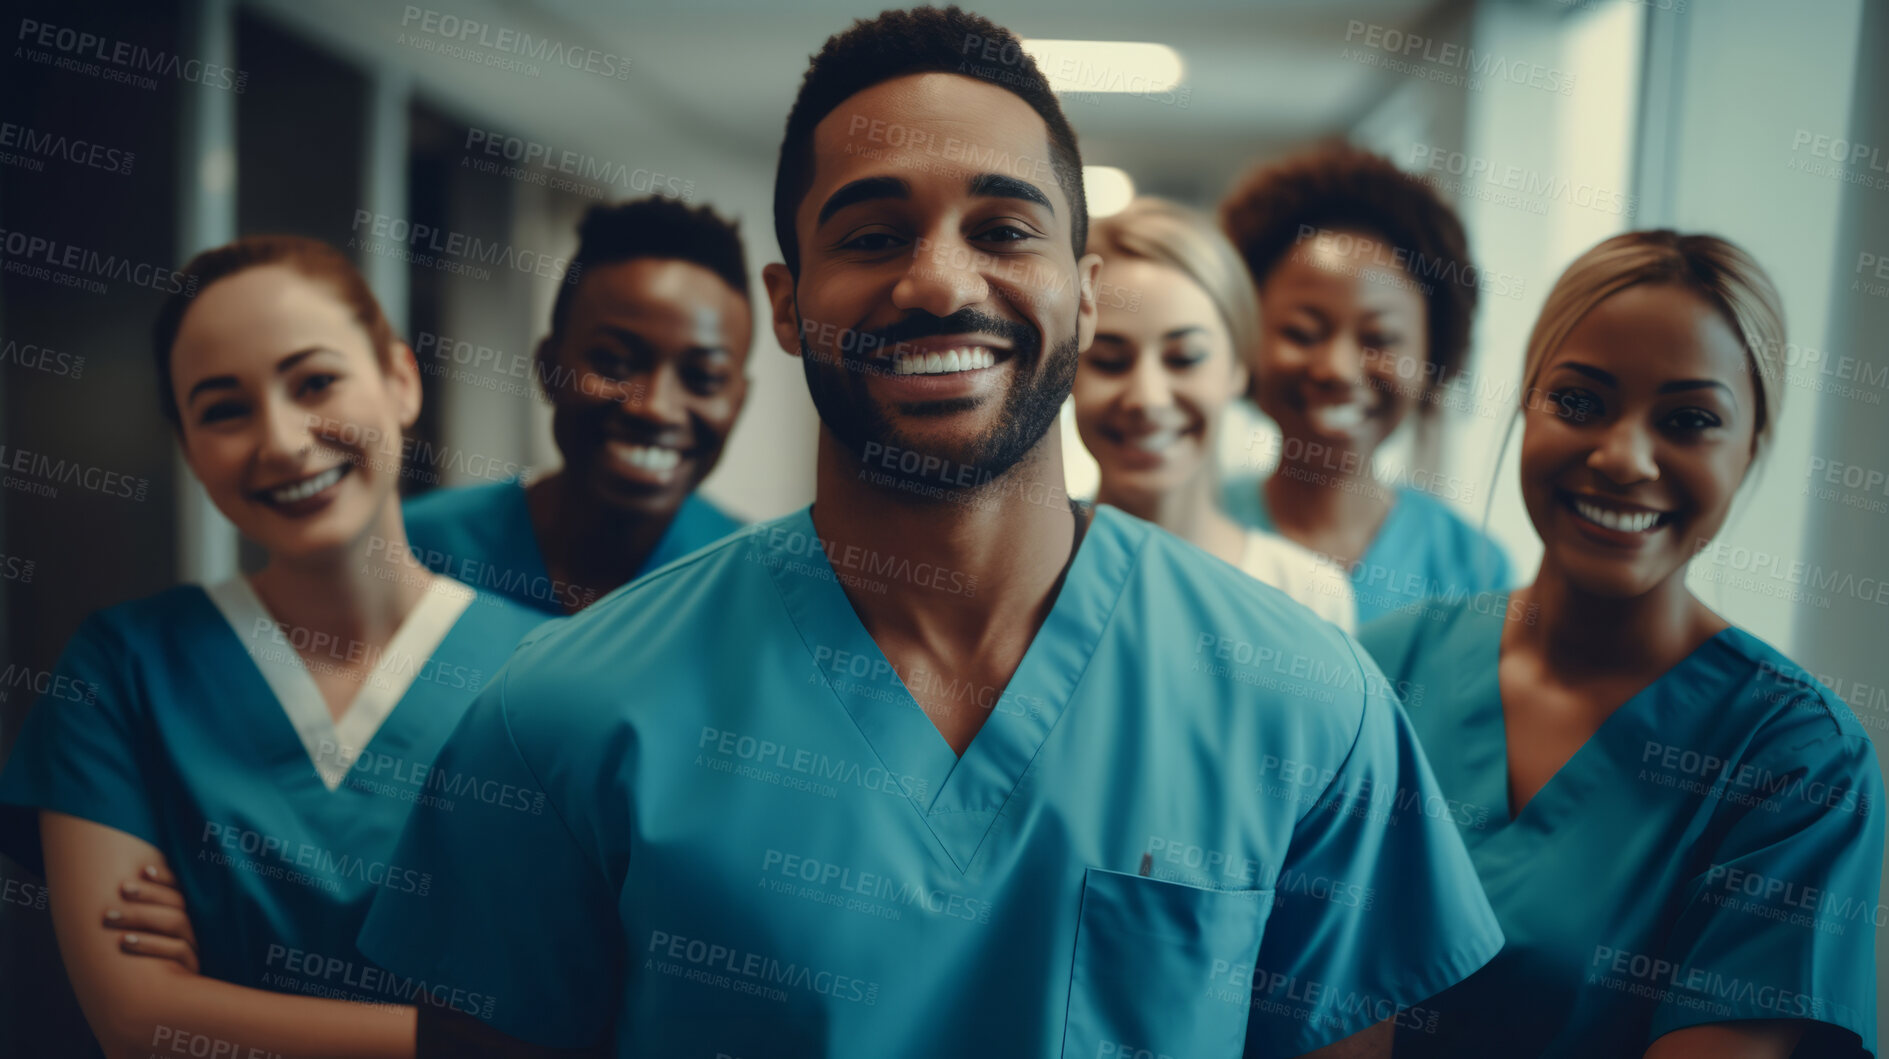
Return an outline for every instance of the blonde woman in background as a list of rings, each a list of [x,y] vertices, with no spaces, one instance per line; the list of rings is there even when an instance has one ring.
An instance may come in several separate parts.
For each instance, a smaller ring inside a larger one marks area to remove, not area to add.
[[[1535,578],[1502,607],[1429,601],[1367,627],[1360,637],[1390,679],[1425,696],[1409,714],[1499,919],[1506,947],[1476,974],[1427,1002],[1427,1017],[1399,1021],[1397,1056],[1847,1057],[1875,1054],[1874,934],[1883,846],[1881,773],[1869,739],[1848,706],[1779,652],[1712,611],[1686,587],[1688,563],[1711,547],[1753,465],[1769,446],[1781,408],[1783,326],[1777,293],[1759,266],[1739,248],[1712,236],[1642,230],[1610,238],[1576,260],[1553,287],[1528,343],[1523,379],[1521,493],[1545,551]]]
[[[1145,196],[1091,227],[1087,250],[1103,256],[1095,341],[1080,360],[1073,388],[1076,420],[1082,441],[1101,467],[1097,503],[1111,505],[1166,529],[1282,591],[1340,628],[1355,630],[1353,589],[1345,573],[1305,548],[1276,535],[1241,526],[1222,509],[1214,456],[1219,424],[1228,405],[1245,393],[1250,378],[1242,357],[1259,341],[1259,310],[1249,275],[1235,251],[1208,219],[1173,203]]]

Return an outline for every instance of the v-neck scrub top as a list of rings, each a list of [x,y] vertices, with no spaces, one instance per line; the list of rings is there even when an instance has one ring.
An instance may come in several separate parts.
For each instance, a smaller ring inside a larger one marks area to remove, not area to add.
[[[1735,627],[1721,632],[1616,710],[1510,821],[1506,732],[1497,666],[1507,597],[1486,606],[1429,604],[1368,627],[1360,638],[1394,682],[1423,696],[1408,712],[1446,796],[1463,807],[1458,823],[1508,942],[1500,955],[1470,979],[1426,1003],[1438,1016],[1428,1033],[1399,1026],[1397,1056],[1639,1056],[1656,1038],[1682,1027],[1747,1019],[1800,1019],[1818,1022],[1795,1055],[1847,1056],[1875,1054],[1876,1028],[1874,946],[1883,845],[1882,780],[1870,741],[1848,706],[1770,646]]]
[[[1356,618],[1359,628],[1421,599],[1440,598],[1454,602],[1468,596],[1507,590],[1511,585],[1510,563],[1499,545],[1458,516],[1445,503],[1421,490],[1399,487],[1388,516],[1358,562],[1350,564],[1349,576],[1355,591]],[[1229,515],[1241,524],[1270,533],[1279,533],[1265,502],[1261,478],[1248,476],[1229,481],[1224,487],[1223,504]]]
[[[526,489],[520,480],[485,485],[432,490],[402,505],[410,547],[418,561],[433,571],[551,615],[562,616],[571,608],[593,601],[588,589],[553,579],[547,570],[531,518]],[[693,492],[684,498],[673,520],[638,573],[652,571],[740,528],[743,524]]]
[[[471,804],[509,805],[530,813],[535,794],[432,768],[434,756],[477,692],[543,616],[439,578],[384,648],[359,696],[336,724],[297,648],[308,638],[274,622],[241,578],[210,588],[185,586],[96,613],[83,621],[57,665],[55,687],[87,689],[84,695],[47,695],[33,705],[0,779],[0,852],[41,871],[38,810],[55,810],[123,832],[156,846],[176,876],[195,928],[202,974],[249,988],[395,1004],[439,1003],[475,1010],[483,1000],[385,973],[359,954],[354,940],[375,893],[392,888],[423,895],[434,885],[425,870],[393,857],[395,840],[415,807],[449,816]],[[318,667],[326,654],[344,662],[349,650],[311,647]]]
[[[382,892],[369,918],[361,947],[388,968],[496,998],[485,1020],[509,1035],[554,1048],[594,1044],[613,1024],[616,1055],[784,1057],[853,1056],[1293,1056],[1358,1032],[1464,978],[1500,948],[1500,936],[1453,826],[1424,808],[1442,802],[1397,703],[1351,639],[1276,592],[1144,522],[1098,507],[1048,616],[1001,693],[937,672],[895,670],[862,626],[844,591],[962,594],[964,581],[886,550],[821,545],[808,509],[752,528],[644,579],[528,639],[448,741],[439,765],[546,791],[544,814],[415,814],[395,858],[433,873],[431,894]],[[960,760],[907,690],[991,712]]]

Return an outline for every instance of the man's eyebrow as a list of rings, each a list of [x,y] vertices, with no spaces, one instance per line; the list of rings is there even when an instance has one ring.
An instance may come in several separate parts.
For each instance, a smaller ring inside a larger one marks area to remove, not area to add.
[[[890,176],[875,176],[854,181],[839,187],[821,206],[816,219],[816,225],[823,224],[836,213],[849,206],[867,201],[886,198],[905,199],[910,197],[910,186],[902,179]]]
[[[998,173],[983,173],[970,178],[969,191],[972,196],[1012,198],[1033,202],[1047,209],[1054,215],[1054,207],[1046,195],[1031,183]]]

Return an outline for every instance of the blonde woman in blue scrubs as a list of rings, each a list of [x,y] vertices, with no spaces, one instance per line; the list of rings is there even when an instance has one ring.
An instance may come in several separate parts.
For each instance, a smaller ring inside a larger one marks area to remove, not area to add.
[[[1460,827],[1508,941],[1495,961],[1426,1005],[1440,1014],[1428,1033],[1399,1029],[1397,1056],[1644,1056],[1648,1059],[1874,1055],[1876,1035],[1874,929],[1883,852],[1882,777],[1869,738],[1845,703],[1773,648],[1712,611],[1686,587],[1687,566],[1722,528],[1738,491],[1771,442],[1781,410],[1784,334],[1778,295],[1760,267],[1739,248],[1712,236],[1645,230],[1610,238],[1575,260],[1552,289],[1526,349],[1521,457],[1522,495],[1546,550],[1534,580],[1501,606],[1425,603],[1367,628],[1361,638],[1391,679],[1424,689],[1424,705],[1410,714],[1447,797],[1487,809]]]
[[[268,554],[262,570],[208,587],[188,585],[95,613],[78,628],[57,666],[60,676],[90,690],[84,702],[45,697],[32,710],[0,778],[0,851],[45,873],[60,952],[85,1015],[107,1056],[198,1054],[404,1058],[415,1051],[416,1005],[478,1012],[491,1002],[449,980],[388,975],[359,953],[354,938],[376,892],[429,893],[432,875],[394,857],[394,844],[409,816],[490,805],[525,814],[543,808],[534,791],[431,768],[436,753],[475,694],[542,615],[430,573],[409,558],[398,497],[401,434],[420,411],[419,370],[353,265],[333,247],[297,237],[263,235],[205,252],[184,268],[195,296],[177,295],[160,314],[154,342],[163,405],[190,468],[224,516]]]
[[[1280,536],[1238,524],[1221,506],[1214,459],[1223,413],[1248,387],[1243,351],[1258,345],[1259,312],[1248,273],[1235,251],[1208,219],[1174,203],[1144,197],[1091,226],[1088,247],[1102,256],[1095,340],[1080,360],[1072,392],[1076,421],[1083,443],[1099,465],[1101,481],[1096,500],[1150,521],[1275,587],[1338,627],[1355,632],[1355,594],[1343,568]]]

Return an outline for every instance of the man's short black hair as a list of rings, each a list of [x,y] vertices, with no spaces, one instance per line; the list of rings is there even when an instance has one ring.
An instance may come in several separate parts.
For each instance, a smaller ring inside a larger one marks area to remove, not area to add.
[[[818,123],[851,96],[890,79],[926,72],[954,73],[988,82],[1015,94],[1033,108],[1047,125],[1051,167],[1070,205],[1073,250],[1080,258],[1087,241],[1087,217],[1078,144],[1049,83],[1013,33],[987,19],[952,6],[941,9],[927,6],[904,11],[888,9],[872,20],[857,20],[849,30],[829,38],[807,71],[788,117],[779,158],[774,191],[774,218],[777,237],[788,269],[798,275],[798,248],[793,218],[811,184],[814,167],[813,134]]]
[[[745,255],[736,225],[705,206],[692,208],[674,199],[652,196],[610,204],[598,204],[588,209],[578,227],[579,246],[569,268],[577,270],[579,283],[559,283],[551,321],[551,334],[560,334],[576,290],[586,272],[596,266],[643,258],[674,259],[696,264],[714,273],[745,300],[751,302]]]

